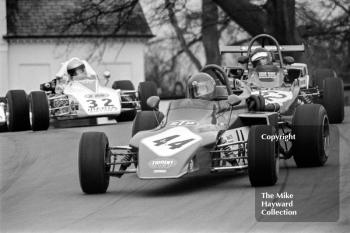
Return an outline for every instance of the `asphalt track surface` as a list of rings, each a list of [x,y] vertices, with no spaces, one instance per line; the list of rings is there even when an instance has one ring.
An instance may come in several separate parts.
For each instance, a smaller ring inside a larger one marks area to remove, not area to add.
[[[331,134],[339,137],[340,190],[339,197],[339,217],[332,222],[258,222],[255,217],[255,189],[250,186],[247,175],[227,173],[223,174],[214,174],[202,173],[175,180],[141,180],[133,173],[120,178],[111,178],[108,193],[100,195],[84,195],[80,189],[78,177],[78,144],[81,134],[86,131],[104,131],[110,139],[110,144],[119,145],[127,144],[131,131],[131,123],[124,123],[100,126],[52,129],[42,132],[28,132],[0,133],[1,177],[1,232],[350,232],[350,110],[348,106],[344,123],[331,126]],[[283,188],[294,186],[302,192],[303,187],[299,187],[305,179],[314,179],[324,183],[335,182],[329,180],[327,174],[327,166],[316,170],[296,169],[294,161],[290,160],[286,163],[281,163],[280,177],[276,187]],[[327,217],[329,206],[320,201],[321,210],[318,214],[322,217]],[[305,198],[309,198],[309,189],[305,188]],[[332,154],[337,150],[337,145],[332,145]],[[316,196],[311,199],[318,201]]]

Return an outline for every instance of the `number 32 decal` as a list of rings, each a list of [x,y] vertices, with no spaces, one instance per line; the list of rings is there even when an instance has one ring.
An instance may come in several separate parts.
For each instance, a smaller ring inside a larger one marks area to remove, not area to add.
[[[109,107],[113,107],[114,105],[109,104],[113,101],[111,99],[105,98],[100,100],[103,102],[103,106]],[[88,105],[89,108],[94,108],[98,106],[97,101],[92,99],[87,99],[89,100],[85,100],[89,103],[89,107]]]

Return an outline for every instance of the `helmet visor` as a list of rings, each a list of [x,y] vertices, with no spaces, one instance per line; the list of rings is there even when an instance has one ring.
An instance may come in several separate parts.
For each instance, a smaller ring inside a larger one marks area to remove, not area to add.
[[[67,69],[68,74],[72,77],[82,75],[80,74],[85,74],[85,65],[83,64],[75,68],[68,70]]]
[[[205,82],[193,81],[192,83],[193,93],[193,97],[195,98],[199,98],[211,93],[214,91],[214,86],[209,82]]]

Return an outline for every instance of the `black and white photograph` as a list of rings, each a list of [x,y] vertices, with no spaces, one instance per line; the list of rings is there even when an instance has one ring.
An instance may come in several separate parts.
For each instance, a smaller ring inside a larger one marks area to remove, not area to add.
[[[68,233],[73,232],[110,233],[194,233],[269,232],[350,233],[350,0],[0,0],[0,233]]]

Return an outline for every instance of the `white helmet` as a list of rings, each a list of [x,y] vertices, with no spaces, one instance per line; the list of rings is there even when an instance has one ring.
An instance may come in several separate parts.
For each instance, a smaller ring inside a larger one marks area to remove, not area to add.
[[[261,65],[267,65],[272,63],[272,56],[270,52],[264,48],[258,48],[254,50],[251,56],[251,60],[252,62],[254,67]]]
[[[83,62],[83,61],[78,58],[73,58],[67,65],[67,72],[71,78],[73,78],[82,74],[86,76],[86,71],[85,66]]]

